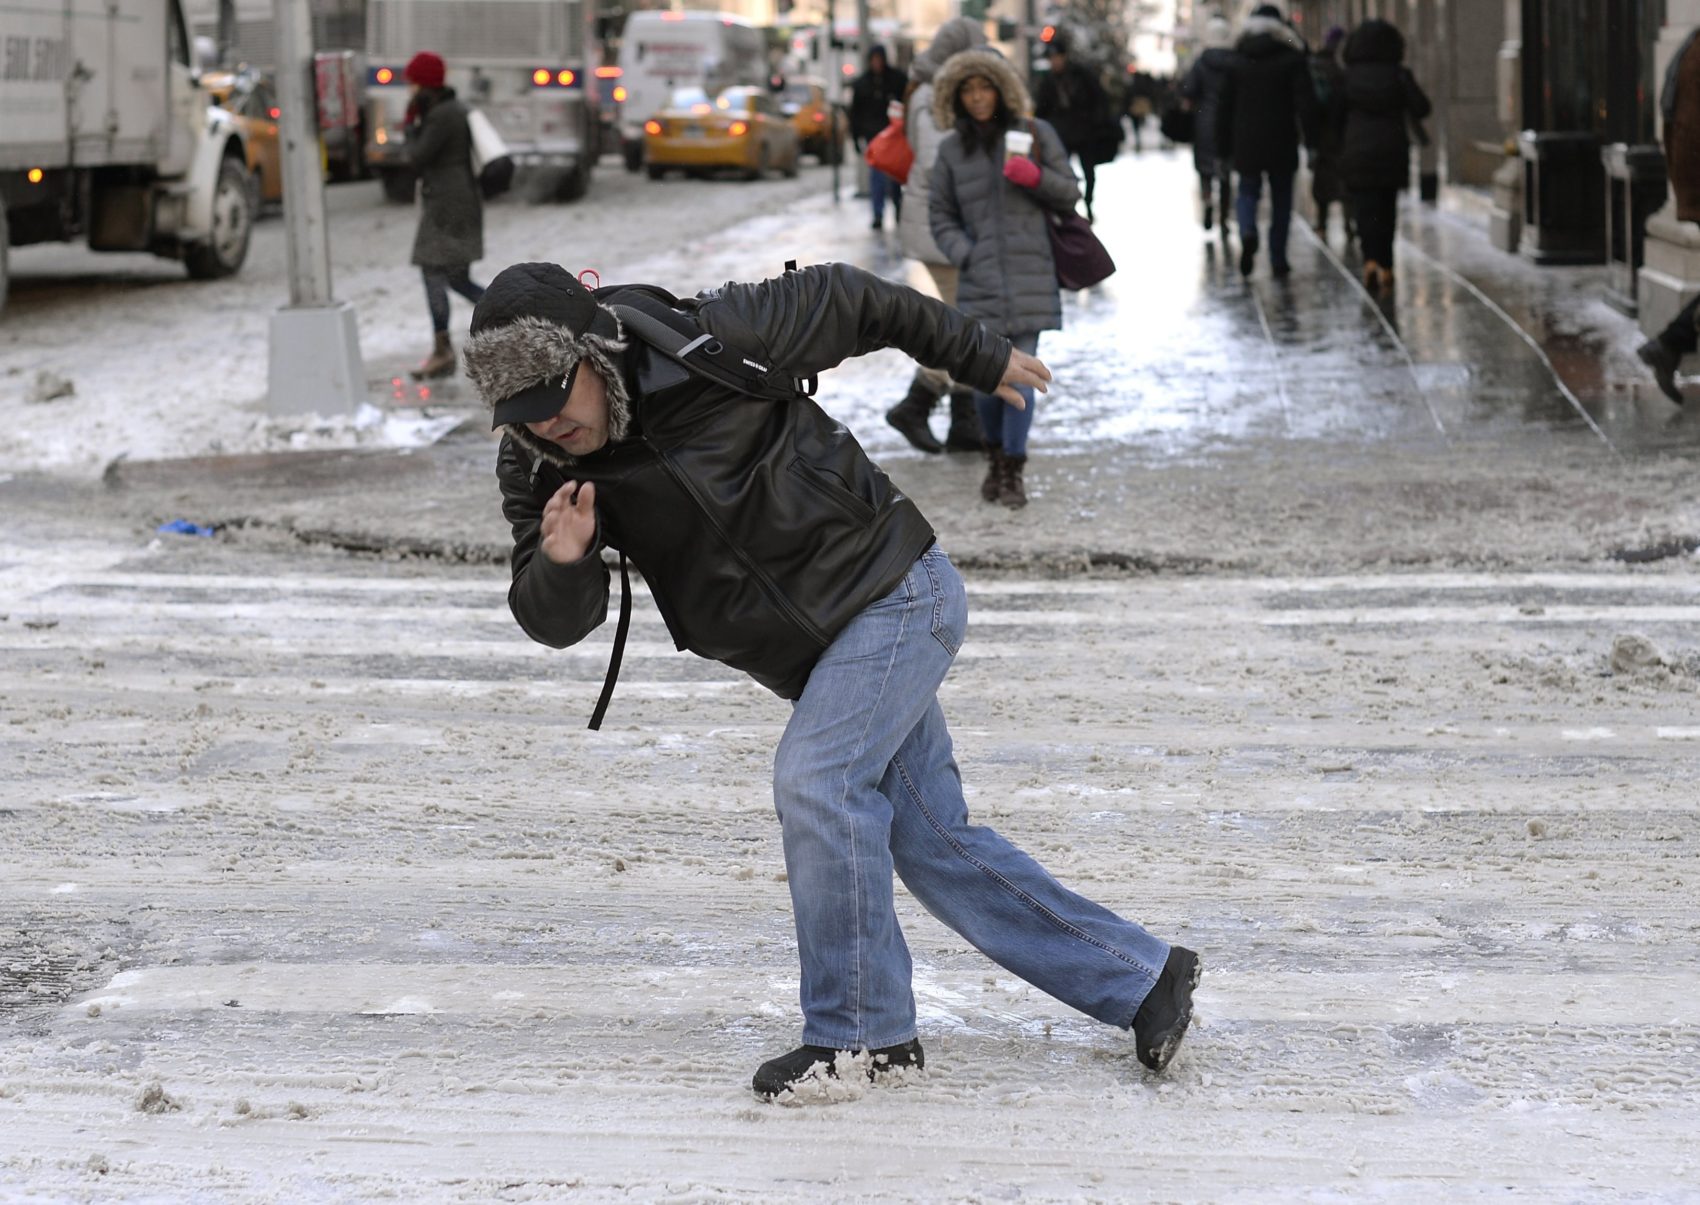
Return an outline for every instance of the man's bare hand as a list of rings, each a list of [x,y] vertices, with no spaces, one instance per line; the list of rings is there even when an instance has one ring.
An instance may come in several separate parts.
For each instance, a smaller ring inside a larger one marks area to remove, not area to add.
[[[593,484],[568,481],[546,503],[541,520],[541,550],[549,561],[560,564],[572,563],[586,555],[595,537],[596,519],[594,508],[595,488]]]
[[[1040,393],[1046,393],[1052,377],[1050,370],[1037,358],[1027,354],[1018,349],[1012,348],[1011,356],[996,394],[1008,404],[1019,410],[1026,407],[1026,400],[1017,390],[1017,386],[1031,387]]]

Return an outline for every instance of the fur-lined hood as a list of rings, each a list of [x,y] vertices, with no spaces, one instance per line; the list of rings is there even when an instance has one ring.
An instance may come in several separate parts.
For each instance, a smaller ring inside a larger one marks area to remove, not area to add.
[[[933,116],[938,129],[947,130],[954,128],[958,116],[956,96],[961,85],[972,76],[984,76],[998,90],[1011,114],[1018,121],[1030,119],[1033,115],[1033,105],[1027,89],[1014,68],[1000,53],[988,47],[978,47],[962,51],[950,57],[938,70],[934,78]]]
[[[1307,48],[1302,36],[1281,18],[1263,16],[1251,16],[1245,20],[1237,47],[1241,53],[1261,57],[1281,49],[1289,49],[1304,52]]]
[[[497,402],[545,380],[563,379],[580,360],[588,361],[605,382],[609,412],[608,437],[611,444],[627,437],[632,419],[631,399],[623,361],[627,343],[617,318],[602,306],[615,332],[612,338],[589,330],[582,335],[541,317],[523,315],[503,325],[486,328],[471,337],[462,352],[465,371],[487,409],[493,410]],[[576,459],[552,442],[537,438],[522,424],[507,424],[504,429],[514,440],[534,455],[568,468]]]

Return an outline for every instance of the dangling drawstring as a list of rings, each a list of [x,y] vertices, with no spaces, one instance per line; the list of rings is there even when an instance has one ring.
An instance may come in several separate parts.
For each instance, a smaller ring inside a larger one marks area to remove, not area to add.
[[[617,680],[629,628],[631,612],[631,595],[626,555],[621,551],[620,568],[622,595],[614,643],[601,694],[588,725],[590,730],[599,730],[604,714],[611,699]]]

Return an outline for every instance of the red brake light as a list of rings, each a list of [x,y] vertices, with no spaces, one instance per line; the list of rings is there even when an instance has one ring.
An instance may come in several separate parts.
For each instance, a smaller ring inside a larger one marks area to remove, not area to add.
[[[1056,35],[1056,30],[1054,26],[1048,25],[1042,29],[1040,36],[1040,40],[1045,43],[1049,43],[1053,41]]]
[[[747,133],[749,128],[748,124],[743,121],[734,121],[730,127],[730,133],[734,136],[741,136]]]
[[[661,124],[657,121],[652,119],[645,122],[644,129],[647,134],[654,136],[659,136],[662,132]]]
[[[273,106],[268,111],[270,118],[276,121],[280,116],[280,108]]]

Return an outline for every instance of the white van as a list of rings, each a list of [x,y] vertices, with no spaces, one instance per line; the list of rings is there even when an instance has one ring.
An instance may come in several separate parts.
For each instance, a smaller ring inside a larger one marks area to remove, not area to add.
[[[620,83],[624,89],[619,119],[622,150],[628,171],[639,171],[643,166],[644,122],[666,106],[676,88],[697,87],[711,95],[728,86],[764,84],[767,76],[766,45],[761,29],[732,14],[701,11],[639,10],[627,16],[622,36],[619,61]]]

